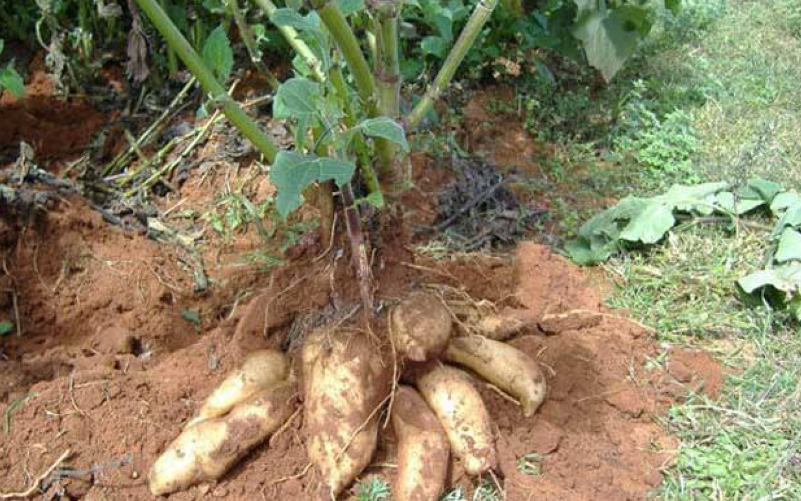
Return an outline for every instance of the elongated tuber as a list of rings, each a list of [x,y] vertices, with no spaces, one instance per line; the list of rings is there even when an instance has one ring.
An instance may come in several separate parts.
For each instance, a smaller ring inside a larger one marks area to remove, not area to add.
[[[320,497],[329,500],[341,493],[362,471],[370,462],[376,447],[380,406],[388,394],[391,368],[383,363],[379,351],[364,334],[341,331],[317,331],[307,336],[302,353],[304,392],[304,407],[308,457],[321,473],[323,481]]]
[[[262,442],[283,425],[295,410],[297,402],[294,382],[285,382],[256,393],[237,405],[224,417],[207,419],[185,429],[177,439],[173,441],[153,465],[148,476],[150,492],[154,495],[162,495],[185,489],[201,482],[218,480],[237,462],[241,459],[255,446]]]
[[[416,376],[416,385],[424,399],[437,416],[445,431],[454,455],[462,461],[465,471],[471,475],[479,475],[496,467],[498,463],[494,437],[489,414],[479,393],[471,382],[469,376],[459,369],[439,364],[433,365]]]
[[[392,420],[393,428],[398,439],[398,470],[392,486],[394,501],[437,501],[445,487],[450,453],[448,439],[436,416],[423,399],[413,388],[406,386],[399,386],[396,392],[392,409]]]
[[[512,395],[520,401],[524,416],[528,417],[534,414],[546,397],[546,380],[535,361],[523,352],[507,344],[478,336],[468,336],[452,339],[447,348],[445,358],[449,361],[468,367],[504,391]]]
[[[259,350],[248,356],[239,368],[232,371],[223,381],[206,399],[195,417],[188,423],[188,427],[206,419],[223,416],[235,406],[257,392],[286,380],[289,374],[290,363],[283,353],[273,350]]]

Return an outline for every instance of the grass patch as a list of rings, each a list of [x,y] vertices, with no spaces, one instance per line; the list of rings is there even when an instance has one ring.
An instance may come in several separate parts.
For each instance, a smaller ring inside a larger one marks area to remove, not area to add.
[[[554,203],[564,236],[572,236],[579,224],[617,197],[631,193],[646,195],[662,192],[672,182],[725,181],[737,186],[758,175],[796,189],[801,181],[801,34],[801,0],[756,1],[686,0],[680,16],[662,18],[653,36],[613,84],[603,88],[594,87],[584,71],[561,81],[562,88],[521,87],[531,132],[556,146],[555,157],[543,160],[547,180],[530,188],[547,198],[555,192],[565,193]],[[744,306],[736,295],[735,280],[765,266],[770,222],[751,218],[735,230],[692,222],[674,230],[663,245],[646,252],[625,254],[605,265],[620,286],[608,301],[611,307],[628,309],[633,316],[657,329],[663,343],[700,345],[714,352],[730,371],[722,398],[713,402],[700,395],[673,409],[664,423],[683,440],[677,461],[670,469],[658,496],[665,501],[712,501],[801,500],[801,328],[782,312]]]

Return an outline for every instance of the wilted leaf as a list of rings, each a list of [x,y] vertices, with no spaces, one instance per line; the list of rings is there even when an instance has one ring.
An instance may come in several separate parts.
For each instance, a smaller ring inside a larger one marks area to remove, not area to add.
[[[801,311],[799,300],[799,291],[801,291],[801,264],[790,264],[780,267],[759,271],[746,276],[737,281],[737,287],[744,299],[751,304],[758,305],[766,301],[774,308],[785,308],[789,306],[797,320]]]
[[[284,217],[302,205],[302,192],[313,183],[331,180],[340,186],[350,181],[355,171],[355,163],[348,161],[326,157],[318,157],[290,151],[279,152],[271,170],[271,179],[278,191],[276,202],[277,210]]]
[[[233,68],[233,53],[227,36],[223,26],[219,26],[212,31],[206,40],[202,52],[203,60],[210,68],[220,83],[224,84],[228,79]]]
[[[791,206],[786,210],[777,223],[771,235],[771,238],[777,238],[784,232],[785,228],[798,228],[801,224],[801,201]]]
[[[365,135],[372,137],[377,137],[385,139],[399,145],[405,151],[409,151],[409,147],[403,127],[399,123],[388,117],[376,117],[378,118],[367,119],[361,122],[358,127],[363,131]]]

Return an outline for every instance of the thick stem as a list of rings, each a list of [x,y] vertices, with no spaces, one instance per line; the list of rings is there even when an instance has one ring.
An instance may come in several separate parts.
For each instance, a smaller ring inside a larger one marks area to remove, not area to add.
[[[400,95],[401,79],[399,65],[399,33],[398,29],[399,13],[399,8],[394,2],[385,0],[377,9],[376,16],[377,34],[379,42],[379,48],[376,61],[375,74],[376,84],[379,90],[379,108],[381,113],[394,119],[400,118]]]
[[[409,115],[405,122],[408,129],[412,130],[418,126],[424,117],[431,109],[434,103],[440,96],[443,90],[448,86],[467,53],[472,46],[497,5],[499,0],[480,0],[476,6],[467,24],[461,33],[434,81],[428,88],[425,94]]]
[[[399,5],[393,0],[378,0],[376,7],[375,24],[376,29],[377,45],[375,68],[375,79],[378,92],[379,110],[381,114],[397,120],[400,115],[400,93],[401,79],[399,67]],[[390,145],[387,152],[379,151],[379,169],[391,196],[397,189],[402,178],[399,174],[397,149],[394,145]]]
[[[240,8],[237,0],[226,0],[227,7],[233,18],[238,30],[252,63],[258,71],[264,74],[269,84],[273,90],[277,90],[280,84],[278,80],[263,62],[259,54],[257,44],[251,29],[250,29]]]
[[[340,51],[352,74],[360,97],[369,117],[379,117],[378,98],[372,73],[352,29],[335,2],[323,0],[313,0],[313,4]],[[377,137],[374,141],[379,159],[379,174],[383,185],[390,188],[394,185],[395,173],[393,168],[395,155],[391,142]]]
[[[372,277],[369,256],[368,246],[363,234],[359,209],[355,204],[351,185],[347,183],[340,188],[342,198],[347,232],[351,246],[353,265],[356,270],[359,281],[361,298],[366,315],[374,316],[374,300],[372,286]]]
[[[341,71],[337,66],[333,66],[329,73],[329,77],[337,97],[342,105],[345,115],[344,121],[347,128],[352,128],[356,126],[356,117],[348,95],[347,86]],[[376,173],[371,164],[366,144],[363,138],[359,135],[354,140],[355,144],[354,149],[359,160],[358,165],[363,178],[368,188],[371,193],[381,193],[381,188]]]
[[[308,46],[299,36],[297,32],[294,28],[287,26],[276,26],[287,42],[306,62],[312,70],[314,78],[318,81],[322,82],[325,78],[321,69],[322,65]],[[270,0],[251,0],[270,18],[277,9],[276,5]]]
[[[273,142],[228,95],[225,90],[197,53],[172,22],[156,0],[135,0],[165,39],[167,43],[176,53],[213,99],[218,100],[222,103],[224,114],[262,153],[271,164],[274,160],[278,150]]]

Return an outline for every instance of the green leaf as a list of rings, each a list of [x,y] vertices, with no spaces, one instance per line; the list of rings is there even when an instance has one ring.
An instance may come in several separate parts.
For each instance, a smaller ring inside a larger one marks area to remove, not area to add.
[[[290,8],[281,8],[276,10],[270,18],[273,23],[277,26],[289,26],[300,30],[321,31],[321,22],[319,16],[314,12],[304,16],[298,12]]]
[[[2,55],[4,48],[4,40],[2,39],[0,39],[0,55]]]
[[[446,56],[450,45],[445,39],[439,36],[427,36],[422,41],[420,47],[423,54],[433,55],[434,56],[441,59]]]
[[[366,136],[383,138],[392,142],[400,146],[405,151],[409,152],[409,147],[403,127],[400,124],[388,117],[376,117],[378,118],[367,119],[361,122],[358,126]]]
[[[788,209],[793,206],[801,203],[801,195],[795,192],[785,192],[777,194],[770,205],[771,212],[775,215],[781,215]]]
[[[0,71],[0,92],[1,94],[3,89],[7,89],[11,94],[18,98],[24,97],[25,92],[23,79],[10,64],[1,70]]]
[[[276,118],[284,118],[301,115],[310,115],[317,111],[322,92],[319,84],[303,77],[296,77],[286,81],[279,87],[276,97],[276,102],[279,103]]]
[[[292,151],[280,151],[272,167],[270,177],[278,191],[276,202],[277,210],[281,215],[286,216],[301,206],[302,202],[302,192],[313,183],[331,180],[340,186],[350,181],[355,171],[355,164],[349,161],[326,157],[318,157],[311,155],[305,155]]]
[[[645,8],[633,6],[618,9],[598,8],[597,2],[585,0],[575,0],[580,9],[576,24],[573,29],[573,36],[581,42],[590,65],[599,70],[608,83],[622,67],[624,62],[633,54],[641,37],[650,30],[650,23]]]
[[[16,327],[13,321],[5,320],[0,322],[0,336],[6,336],[16,331]],[[2,47],[0,44],[0,50]]]
[[[632,242],[640,242],[644,244],[654,244],[661,240],[665,235],[675,224],[675,219],[672,212],[672,207],[658,202],[652,202],[640,214],[633,218],[620,234],[620,239]]]
[[[785,228],[798,228],[801,224],[801,201],[787,208],[787,209],[777,223],[771,235],[771,238],[777,238],[784,232]]]
[[[202,52],[202,56],[204,61],[210,68],[220,83],[225,84],[229,77],[233,68],[233,53],[227,35],[223,26],[217,26],[210,34],[206,40]]]
[[[364,0],[336,0],[337,5],[344,16],[348,16],[355,13],[359,12],[365,8],[365,4]]]
[[[769,205],[779,193],[785,191],[783,186],[777,183],[759,178],[754,178],[749,181],[747,185],[740,190],[738,192],[739,197],[745,199],[761,199]]]
[[[798,319],[801,312],[799,305],[799,291],[801,291],[801,265],[795,263],[771,269],[763,270],[750,274],[738,280],[736,284],[740,294],[746,302],[755,305],[762,305],[765,301],[774,308],[790,308],[793,315]]]
[[[673,15],[678,15],[681,9],[682,0],[665,0],[664,4],[667,9],[670,10]]]
[[[785,263],[789,261],[801,261],[801,233],[795,230],[789,228],[784,230],[780,238],[775,256],[774,258],[777,263]]]

